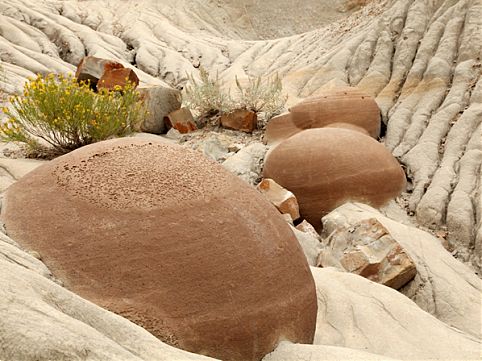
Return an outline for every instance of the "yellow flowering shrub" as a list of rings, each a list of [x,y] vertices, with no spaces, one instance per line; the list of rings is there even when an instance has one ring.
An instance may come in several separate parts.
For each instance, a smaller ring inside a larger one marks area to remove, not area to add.
[[[63,154],[82,146],[113,137],[126,135],[133,131],[142,120],[145,115],[145,111],[139,94],[131,83],[122,88],[118,87],[115,92],[101,88],[97,94],[90,88],[88,83],[78,83],[75,77],[51,74],[45,77],[40,75],[26,83],[23,94],[11,97],[11,109],[4,108],[3,112],[7,115],[7,121],[0,125],[0,138],[5,141],[10,141],[24,143],[33,151],[38,151],[45,148],[45,143],[38,141],[41,139],[49,145],[47,148],[57,154]]]

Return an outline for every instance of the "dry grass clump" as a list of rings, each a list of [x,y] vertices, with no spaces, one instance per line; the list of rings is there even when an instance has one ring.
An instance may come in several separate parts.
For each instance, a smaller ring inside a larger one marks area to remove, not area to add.
[[[242,84],[236,76],[236,93],[232,96],[230,92],[223,90],[217,73],[215,77],[211,76],[202,66],[200,69],[200,81],[196,81],[192,75],[188,75],[189,83],[185,88],[184,103],[188,107],[198,115],[198,119],[202,119],[206,120],[220,113],[228,113],[238,109],[245,109],[253,111],[257,113],[263,112],[267,120],[273,116],[282,112],[287,99],[282,93],[282,85],[281,80],[277,74],[273,77],[268,78],[256,77],[249,77],[246,84]]]
[[[187,85],[185,89],[184,102],[189,108],[197,113],[200,118],[207,118],[223,111],[225,111],[229,103],[229,96],[222,92],[218,74],[214,77],[209,74],[204,68],[200,67],[199,71],[200,81],[196,81],[192,75],[187,74],[190,84]]]
[[[248,78],[248,83],[244,88],[240,83],[236,76],[236,84],[238,93],[233,100],[232,109],[245,109],[253,111],[257,113],[264,112],[266,118],[270,118],[275,115],[280,113],[283,109],[287,99],[287,97],[282,95],[282,83],[277,73],[274,77],[263,79],[260,76],[256,78]]]
[[[90,88],[88,83],[78,83],[74,77],[51,74],[45,77],[40,75],[26,83],[23,94],[14,96],[10,98],[11,105],[10,109],[4,108],[3,112],[7,115],[7,121],[0,125],[0,138],[4,141],[19,142],[27,146],[29,151],[43,153],[47,151],[57,155],[66,153],[72,150],[91,143],[107,139],[112,137],[123,136],[133,131],[146,114],[138,92],[134,88],[134,84],[128,84],[125,88],[118,87],[115,92],[102,89],[97,93]]]

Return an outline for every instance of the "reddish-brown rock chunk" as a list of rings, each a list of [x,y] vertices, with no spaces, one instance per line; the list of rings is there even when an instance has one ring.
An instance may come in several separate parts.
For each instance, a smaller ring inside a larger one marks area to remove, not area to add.
[[[214,162],[187,148],[134,138],[124,138],[97,143],[81,148],[37,168],[8,189],[2,209],[2,219],[9,234],[26,248],[38,251],[49,268],[74,292],[139,324],[161,339],[180,348],[226,360],[258,360],[273,350],[281,340],[303,343],[312,343],[316,323],[317,301],[314,283],[304,256],[291,230],[277,210],[257,191]]]
[[[78,81],[90,81],[91,86],[95,87],[102,76],[106,70],[121,69],[125,67],[118,62],[106,59],[99,58],[91,56],[87,56],[82,59],[77,68],[75,75]]]
[[[247,110],[242,109],[238,109],[231,112],[222,114],[221,119],[221,125],[226,128],[231,129],[237,130],[249,133],[253,132],[257,127],[257,116],[255,112]]]
[[[198,129],[194,121],[192,114],[188,108],[182,108],[169,113],[165,118],[165,123],[168,128],[173,128],[177,130],[183,134],[191,132]]]
[[[322,128],[305,130],[285,140],[272,149],[266,156],[263,173],[264,177],[273,179],[279,184],[294,193],[299,203],[301,215],[317,228],[321,227],[320,218],[338,206],[348,201],[358,201],[379,207],[389,200],[399,195],[405,186],[405,175],[399,163],[384,146],[372,138],[352,130],[332,128]]]
[[[257,189],[279,210],[283,214],[289,214],[292,220],[297,220],[300,216],[299,212],[299,208],[297,200],[293,193],[289,191],[282,187],[273,180],[271,179],[264,179],[257,185]]]
[[[346,271],[360,275],[373,281],[396,289],[400,288],[414,278],[417,272],[414,262],[397,241],[390,235],[388,231],[377,219],[371,218],[346,227],[339,228],[328,237],[326,247],[319,256],[319,266],[326,267],[333,266],[337,267],[342,266]],[[334,263],[331,261],[334,257],[338,261]],[[327,252],[331,253],[331,257],[327,257]]]
[[[107,69],[102,75],[98,82],[97,88],[105,88],[109,90],[115,90],[116,86],[125,87],[129,82],[135,86],[136,88],[139,84],[139,79],[135,73],[133,69],[127,68],[122,68],[118,69]]]

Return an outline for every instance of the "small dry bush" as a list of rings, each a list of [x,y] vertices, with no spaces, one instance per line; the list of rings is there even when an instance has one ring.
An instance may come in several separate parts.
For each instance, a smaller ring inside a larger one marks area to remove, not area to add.
[[[233,96],[228,92],[222,90],[218,75],[214,77],[209,74],[204,68],[200,68],[200,80],[196,81],[192,75],[187,75],[190,83],[186,86],[184,100],[185,105],[198,114],[198,119],[205,120],[220,113],[227,113],[239,109],[245,109],[253,111],[257,113],[263,112],[266,119],[269,119],[283,110],[287,97],[282,94],[282,85],[281,80],[277,74],[273,77],[263,79],[262,77],[249,77],[246,84],[242,84],[236,76],[236,92]]]
[[[229,102],[229,97],[221,91],[221,87],[217,73],[216,77],[212,77],[204,68],[200,67],[199,72],[200,80],[196,81],[192,75],[187,74],[190,84],[186,85],[185,92],[184,101],[187,106],[198,114],[200,118],[206,118],[214,115],[226,109],[226,106]]]
[[[33,153],[45,153],[46,150],[54,155],[63,154],[85,145],[113,137],[124,136],[133,131],[146,114],[138,92],[134,88],[133,84],[128,84],[125,88],[117,87],[114,92],[103,88],[97,93],[92,90],[88,83],[78,83],[74,77],[51,74],[45,77],[40,75],[35,79],[31,79],[26,84],[22,95],[13,96],[10,100],[12,107],[2,109],[8,118],[6,122],[0,125],[0,138],[4,141],[18,142],[27,145],[29,151]]]
[[[256,78],[248,78],[248,84],[243,87],[236,76],[237,95],[235,95],[231,108],[236,109],[245,109],[253,111],[257,113],[261,112],[265,113],[265,117],[269,119],[273,116],[280,113],[283,109],[287,99],[287,97],[282,94],[282,83],[277,73],[274,77],[263,79],[260,76]]]

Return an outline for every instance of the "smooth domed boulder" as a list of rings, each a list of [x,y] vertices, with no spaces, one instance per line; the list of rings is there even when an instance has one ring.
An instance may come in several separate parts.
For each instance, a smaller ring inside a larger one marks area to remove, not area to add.
[[[265,141],[268,145],[274,145],[287,138],[306,129],[329,127],[346,128],[366,133],[375,139],[380,135],[381,121],[380,110],[373,97],[368,95],[356,88],[348,87],[327,90],[313,97],[308,98],[295,105],[289,109],[289,113],[285,113],[270,120],[266,128],[266,132],[264,137]]]
[[[356,125],[348,123],[331,123],[327,125],[324,127],[329,128],[339,128],[351,130],[360,132],[361,133],[366,135],[370,135],[368,131],[366,129]]]
[[[6,193],[2,210],[2,219],[10,236],[26,248],[37,251],[56,277],[62,280],[66,287],[83,297],[139,324],[163,341],[186,350],[226,360],[257,360],[273,350],[281,339],[305,344],[312,342],[315,328],[317,307],[314,283],[302,251],[289,227],[276,209],[257,191],[220,166],[192,150],[180,146],[134,138],[106,141],[81,148],[36,169],[10,187]]]
[[[404,172],[398,162],[384,146],[372,138],[359,132],[346,129],[332,128],[322,128],[305,130],[285,140],[270,150],[266,156],[263,173],[264,177],[273,179],[282,186],[294,193],[298,200],[301,215],[317,228],[321,227],[320,218],[342,204],[348,201],[356,201],[369,204],[376,207],[399,195],[404,188],[406,183]]]
[[[328,90],[314,97],[308,98],[297,104],[289,109],[292,121],[300,129],[319,128],[326,126],[333,123],[348,123],[366,129],[372,137],[377,138],[380,132],[381,120],[379,107],[373,98],[356,88],[350,88],[348,87]]]

